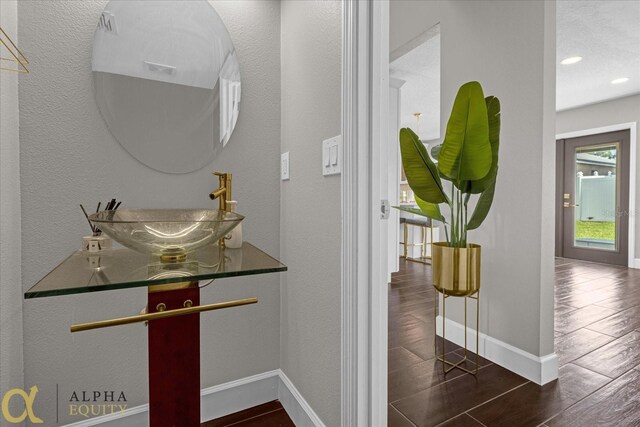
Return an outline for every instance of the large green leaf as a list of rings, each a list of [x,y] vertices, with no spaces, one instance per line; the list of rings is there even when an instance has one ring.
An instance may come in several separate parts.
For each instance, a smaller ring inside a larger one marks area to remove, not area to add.
[[[441,173],[456,182],[478,180],[484,178],[490,170],[492,161],[491,148],[489,140],[489,128],[487,114],[487,109],[481,85],[473,80],[461,86],[456,96],[448,123],[442,149],[439,155],[438,166]]]
[[[407,212],[416,215],[427,217],[437,221],[446,222],[444,216],[440,213],[439,206],[435,204],[428,204],[433,208],[429,208],[429,211],[425,211],[420,208],[415,208],[400,206],[392,206],[401,211]],[[428,203],[427,201],[423,203]]]
[[[421,216],[427,216],[421,209],[413,207],[399,206],[391,206],[394,208],[398,210]]]
[[[399,136],[400,146],[404,171],[409,185],[416,195],[421,199],[431,203],[436,203],[448,202],[448,199],[443,189],[437,167],[430,158],[424,146],[415,133],[410,128],[401,128]]]
[[[431,152],[430,153],[432,158],[436,160],[434,161],[438,161],[440,150],[441,152],[442,144],[439,144],[431,148]]]
[[[421,210],[427,217],[446,223],[446,221],[440,210],[439,204],[430,203],[423,200],[416,196],[415,200],[417,204]]]
[[[495,179],[495,171],[498,166],[498,161],[500,129],[500,103],[498,98],[493,96],[488,96],[485,100],[487,108],[489,131],[489,139],[491,147],[492,157],[491,167],[489,173],[483,178],[476,181],[472,181],[470,193],[477,194],[481,193],[491,185]]]
[[[471,218],[470,219],[467,224],[467,230],[472,230],[477,228],[480,226],[487,216],[491,207],[494,196],[496,183],[497,169],[496,169],[491,185],[481,194],[479,198]]]

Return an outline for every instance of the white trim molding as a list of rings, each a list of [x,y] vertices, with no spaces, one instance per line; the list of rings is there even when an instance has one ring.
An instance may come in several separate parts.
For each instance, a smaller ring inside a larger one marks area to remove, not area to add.
[[[640,268],[640,259],[636,258],[635,250],[636,232],[636,217],[639,213],[636,208],[637,168],[637,122],[629,122],[625,123],[617,124],[601,127],[561,133],[556,135],[556,140],[580,137],[610,132],[625,130],[630,130],[629,175],[629,209],[628,234],[628,268]]]
[[[201,422],[221,417],[278,399],[282,404],[289,416],[298,427],[325,427],[325,425],[282,370],[278,369],[218,385],[201,390]],[[121,412],[88,419],[66,425],[66,427],[148,427],[149,419],[149,405],[145,404],[127,409]]]
[[[368,283],[370,307],[369,317],[370,327],[370,388],[369,426],[386,426],[388,421],[388,287],[390,281],[389,260],[389,244],[398,249],[397,241],[389,241],[389,219],[382,219],[380,207],[383,199],[389,201],[389,176],[388,155],[389,147],[389,13],[390,6],[388,0],[378,0],[371,3],[370,65],[371,69],[370,79],[370,140],[368,141],[370,153],[369,183],[370,187],[370,206],[368,211],[371,227],[369,232],[370,244],[370,283]]]
[[[343,5],[343,43],[342,98],[343,171],[341,175],[341,211],[342,216],[341,271],[341,382],[341,426],[346,427],[350,425],[357,426],[357,419],[362,415],[359,409],[363,405],[359,401],[362,391],[367,389],[368,383],[359,381],[362,375],[358,363],[366,344],[360,332],[362,320],[358,313],[363,310],[358,304],[358,281],[363,279],[359,276],[369,272],[357,263],[361,257],[358,239],[358,221],[357,214],[361,204],[358,198],[358,156],[357,144],[359,135],[358,122],[358,89],[357,85],[358,75],[358,15],[362,12],[358,1],[345,1]]]
[[[543,356],[536,356],[481,332],[479,338],[479,355],[501,366],[538,384],[543,385],[557,378],[558,366],[557,354],[553,353]],[[446,318],[446,339],[460,346],[464,346],[464,325]],[[467,328],[467,341],[468,349],[475,352],[476,333],[475,329]],[[442,337],[442,316],[438,315],[436,319],[436,334]]]
[[[372,177],[379,177],[381,159],[380,152],[383,135],[386,141],[385,127],[387,115],[382,116],[388,109],[388,60],[389,0],[371,1],[350,0],[343,2],[343,50],[342,101],[343,171],[341,176],[342,214],[342,293],[341,310],[342,334],[341,357],[341,402],[342,406],[341,423],[343,427],[374,427],[387,425],[387,290],[385,276],[387,261],[380,263],[382,248],[380,241],[382,237],[379,211],[381,184]]]

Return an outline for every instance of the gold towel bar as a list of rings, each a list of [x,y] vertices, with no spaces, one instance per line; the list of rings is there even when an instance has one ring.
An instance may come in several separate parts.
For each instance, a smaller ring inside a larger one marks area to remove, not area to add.
[[[153,320],[208,311],[258,303],[258,298],[249,298],[224,302],[163,311],[145,314],[93,322],[73,325],[70,328],[71,333],[76,332],[106,327],[128,324]]]

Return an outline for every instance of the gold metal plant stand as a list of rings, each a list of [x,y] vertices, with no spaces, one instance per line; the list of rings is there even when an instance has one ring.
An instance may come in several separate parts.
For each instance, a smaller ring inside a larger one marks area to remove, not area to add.
[[[449,247],[446,242],[437,242],[432,244],[433,276],[434,289],[443,296],[442,313],[442,355],[438,351],[438,337],[436,332],[434,336],[434,347],[437,360],[442,362],[443,371],[445,374],[456,368],[468,373],[476,375],[478,371],[479,351],[479,315],[480,307],[479,303],[480,287],[481,246],[474,244],[469,244],[463,248]],[[456,363],[446,359],[446,300],[451,297],[464,297],[464,357]],[[468,356],[467,320],[467,299],[476,299],[476,334],[475,357],[475,370],[470,370],[463,366],[467,360],[471,361]],[[438,298],[435,298],[434,323],[434,332],[437,331],[437,318]]]
[[[464,356],[462,360],[454,363],[446,359],[446,301],[451,295],[441,292],[443,296],[442,329],[442,354],[438,354],[438,337],[436,332],[434,335],[434,349],[437,360],[442,362],[443,371],[445,374],[456,368],[473,375],[477,375],[479,363],[479,358],[478,354],[479,350],[479,289],[474,295],[464,296]],[[462,366],[468,359],[467,330],[467,298],[476,300],[476,321],[475,370],[470,370]],[[437,320],[438,298],[435,298],[435,315]],[[437,331],[436,323],[434,321],[434,331]]]

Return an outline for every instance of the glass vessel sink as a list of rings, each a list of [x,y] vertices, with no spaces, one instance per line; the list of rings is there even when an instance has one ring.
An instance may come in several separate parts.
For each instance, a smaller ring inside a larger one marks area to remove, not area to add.
[[[101,211],[89,216],[89,220],[107,235],[123,245],[136,251],[160,256],[175,257],[181,257],[202,247],[213,243],[226,235],[243,220],[244,216],[234,212],[212,209],[122,209],[114,211]]]

